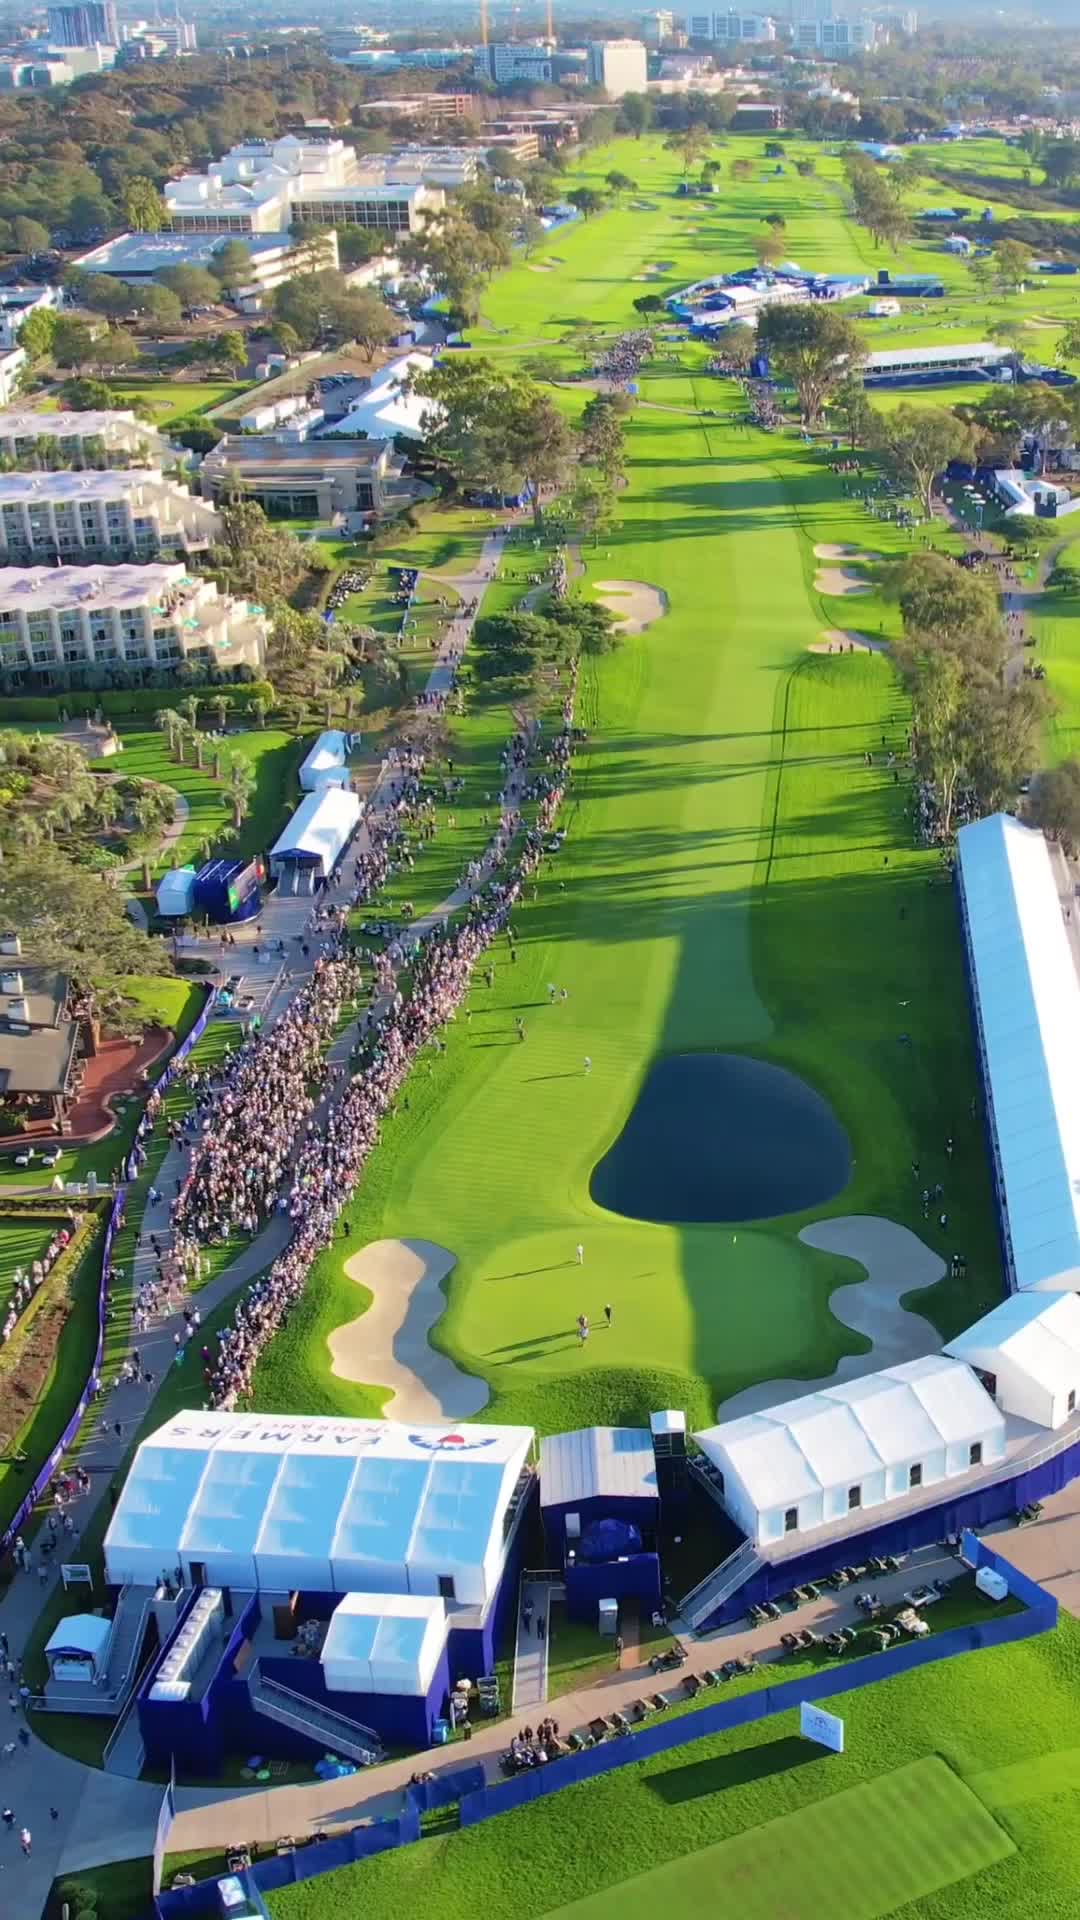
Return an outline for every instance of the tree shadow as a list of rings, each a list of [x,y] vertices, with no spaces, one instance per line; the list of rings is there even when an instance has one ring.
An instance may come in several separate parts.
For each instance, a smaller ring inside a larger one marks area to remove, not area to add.
[[[650,1791],[667,1804],[676,1805],[749,1783],[825,1759],[822,1750],[798,1736],[789,1736],[766,1744],[693,1762],[675,1769],[648,1775],[645,1783]]]

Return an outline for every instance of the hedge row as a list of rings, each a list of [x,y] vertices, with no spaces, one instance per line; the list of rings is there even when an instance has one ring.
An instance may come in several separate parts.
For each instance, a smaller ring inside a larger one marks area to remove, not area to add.
[[[206,703],[222,698],[232,708],[243,710],[260,698],[270,707],[277,697],[269,682],[254,681],[232,685],[184,686],[74,693],[56,695],[0,697],[0,721],[55,721],[63,711],[72,717],[90,717],[99,710],[106,716],[116,717],[157,712],[177,705],[189,696]]]

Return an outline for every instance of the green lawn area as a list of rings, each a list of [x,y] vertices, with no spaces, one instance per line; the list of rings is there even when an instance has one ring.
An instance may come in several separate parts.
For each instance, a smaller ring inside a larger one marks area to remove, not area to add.
[[[191,415],[205,414],[223,402],[239,398],[249,390],[245,383],[221,381],[198,382],[119,378],[108,381],[118,408],[130,407],[140,402],[148,408],[155,425],[167,428],[175,421]]]
[[[188,817],[178,841],[151,867],[155,874],[199,859],[204,844],[223,851],[235,846],[242,855],[264,850],[278,834],[295,802],[295,774],[303,753],[303,744],[291,734],[271,727],[227,736],[225,753],[250,759],[257,777],[248,813],[237,835],[227,789],[227,768],[223,781],[216,780],[210,753],[201,769],[187,756],[182,764],[169,753],[164,733],[155,728],[121,728],[122,753],[94,766],[136,778],[149,779],[173,788],[187,802]]]

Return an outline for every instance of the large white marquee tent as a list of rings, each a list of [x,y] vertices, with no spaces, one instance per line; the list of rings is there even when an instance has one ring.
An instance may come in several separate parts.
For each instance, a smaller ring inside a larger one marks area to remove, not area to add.
[[[187,1582],[269,1591],[413,1593],[484,1607],[495,1593],[505,1556],[505,1514],[532,1445],[532,1429],[511,1427],[409,1428],[393,1423],[220,1413],[178,1414],[139,1447],[105,1538],[105,1559],[110,1582],[148,1585],[179,1565]]]
[[[270,851],[269,858],[271,873],[276,877],[290,866],[312,867],[322,877],[329,875],[358,825],[363,809],[359,796],[350,787],[324,786],[306,795]]]
[[[724,1503],[751,1540],[760,1546],[808,1533],[862,1510],[879,1508],[896,1499],[1004,1458],[1005,1418],[966,1365],[940,1355],[905,1363],[715,1426],[694,1437],[723,1477]]]
[[[437,1597],[403,1594],[348,1593],[334,1610],[320,1656],[325,1684],[331,1692],[426,1696],[446,1644],[448,1625],[444,1601]]]
[[[1048,848],[1042,834],[1007,815],[999,814],[961,828],[958,838],[959,867],[971,974],[996,1159],[995,1175],[1006,1243],[1010,1287],[1062,1290],[1080,1286],[1080,989]]]

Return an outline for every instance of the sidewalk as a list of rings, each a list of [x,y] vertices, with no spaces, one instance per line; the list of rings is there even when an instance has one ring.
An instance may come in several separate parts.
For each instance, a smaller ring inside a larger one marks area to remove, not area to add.
[[[43,1910],[53,1878],[62,1870],[150,1853],[162,1789],[67,1759],[32,1733],[30,1746],[0,1765],[0,1803],[15,1811],[13,1832],[0,1828],[0,1914],[31,1920]],[[153,1377],[153,1389],[130,1383],[117,1385],[89,1406],[81,1431],[80,1461],[92,1477],[91,1493],[68,1506],[77,1531],[65,1552],[49,1559],[43,1583],[36,1572],[18,1575],[0,1602],[0,1623],[13,1659],[20,1658],[41,1611],[59,1583],[58,1560],[78,1558],[78,1539],[111,1484],[176,1357],[175,1334],[185,1331],[180,1309],[129,1339]],[[319,899],[272,896],[263,909],[261,945],[286,938],[288,970],[263,1007],[264,1025],[273,1025],[309,976],[324,940],[307,929],[315,905],[345,904],[351,885],[344,873]],[[293,1232],[287,1216],[275,1216],[214,1280],[190,1298],[203,1318],[282,1253]],[[146,1206],[134,1259],[134,1288],[157,1263],[150,1235],[166,1250],[170,1242],[169,1205],[186,1165],[187,1147],[172,1146],[153,1182],[163,1198]],[[444,692],[452,679],[455,657],[471,635],[474,616],[462,615],[450,623],[426,686]],[[465,598],[480,598],[494,573],[502,543],[501,533],[485,542],[477,569],[460,583]],[[369,825],[396,798],[397,776],[389,766],[383,770],[354,844],[357,851],[364,850]],[[224,971],[241,973],[256,939],[253,926],[246,947],[199,943],[217,954]],[[469,888],[460,888],[413,927],[422,932],[469,899]],[[360,1029],[355,1021],[335,1039],[327,1057],[335,1066],[346,1063]],[[32,1832],[33,1850],[28,1861],[20,1853],[17,1831],[25,1825]],[[196,1333],[182,1366],[196,1368],[201,1341]],[[88,1609],[101,1603],[103,1595],[82,1590]],[[10,1712],[12,1738],[24,1715]],[[308,937],[309,956],[300,953],[299,936]]]

